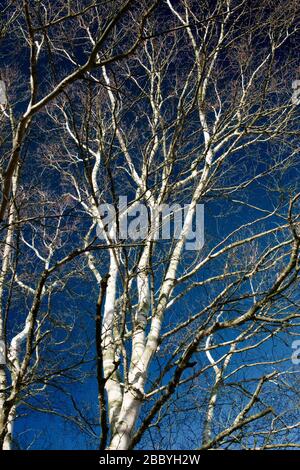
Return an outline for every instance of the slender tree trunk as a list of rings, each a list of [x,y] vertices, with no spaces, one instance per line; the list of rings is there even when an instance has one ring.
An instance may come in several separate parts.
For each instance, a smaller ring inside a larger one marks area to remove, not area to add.
[[[14,222],[16,213],[15,206],[15,201],[13,200],[9,206],[8,228],[7,230],[4,247],[0,275],[0,340],[6,342],[6,335],[4,329],[4,309],[3,301],[5,280],[8,273],[13,243],[14,231]],[[6,368],[7,366],[4,364],[0,366],[0,432],[1,440],[0,447],[4,450],[10,450],[11,448],[13,425],[15,414],[15,408],[8,416],[5,412],[6,389],[7,385]],[[12,179],[12,185],[13,197],[15,197],[17,188],[18,176],[18,167]]]
[[[3,449],[3,443],[5,438],[6,432],[6,422],[4,410],[5,402],[6,377],[5,370],[5,366],[1,364],[0,369],[0,448]]]
[[[13,436],[13,431],[16,413],[16,408],[14,405],[11,410],[8,417],[7,424],[7,428],[3,444],[3,450],[12,450]]]
[[[132,390],[127,390],[124,395],[122,406],[118,419],[115,425],[115,431],[112,438],[109,448],[111,450],[126,450],[129,448],[131,441],[131,436],[134,429],[135,424],[139,414],[141,405],[141,401]]]
[[[108,398],[109,414],[109,419],[112,429],[114,429],[114,424],[118,417],[120,408],[122,403],[122,393],[118,377],[118,373],[116,369],[116,350],[114,342],[113,329],[116,292],[116,286],[118,270],[117,264],[114,253],[111,252],[110,268],[109,273],[109,278],[107,283],[102,332],[102,340],[103,362],[104,374],[106,382],[105,386]]]

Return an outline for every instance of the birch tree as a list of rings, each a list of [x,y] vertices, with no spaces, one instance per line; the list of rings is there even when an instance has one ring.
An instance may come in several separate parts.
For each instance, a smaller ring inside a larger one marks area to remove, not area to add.
[[[64,6],[56,13],[44,2],[29,11],[26,2],[20,15],[25,15],[31,48],[31,104],[22,119],[32,127],[28,152],[35,153],[36,169],[43,172],[36,185],[42,191],[48,185],[50,205],[65,204],[76,225],[72,225],[65,209],[53,216],[57,227],[45,254],[24,237],[32,221],[24,221],[22,242],[45,264],[47,278],[63,265],[63,277],[72,283],[80,264],[80,274],[90,279],[86,302],[94,302],[95,355],[94,369],[98,390],[99,449],[123,450],[141,447],[172,448],[181,445],[198,449],[229,448],[286,448],[299,446],[296,436],[299,425],[294,404],[297,399],[297,371],[291,362],[291,343],[299,331],[299,198],[298,160],[299,110],[292,99],[292,80],[298,69],[295,47],[299,28],[297,21],[299,2],[195,1],[162,2],[119,5],[107,27],[103,29],[105,7],[76,2],[76,10],[65,13]],[[24,154],[23,170],[7,183],[8,170],[4,173],[2,215],[9,214],[3,248],[2,283],[10,266],[12,228],[21,221],[14,208],[14,195],[30,166]],[[32,71],[43,48],[49,51],[49,65],[55,85],[45,97],[35,98],[35,81],[40,75]],[[190,234],[196,219],[196,243],[199,235],[199,203],[205,206],[205,242],[189,250]],[[174,215],[186,204],[181,226],[171,223],[170,237],[159,237],[171,219],[169,211],[157,215],[157,207],[169,207]],[[27,316],[35,322],[23,334],[30,349],[33,325],[38,336],[35,290],[31,309]],[[69,223],[68,237],[55,255],[50,249]],[[50,288],[42,275],[37,283],[39,295],[46,295]],[[4,436],[9,436],[15,408],[11,408],[12,419],[5,415]],[[13,282],[25,290],[32,289],[15,273]],[[106,203],[113,209],[113,223],[102,213]],[[26,351],[20,370],[28,371],[30,357]],[[59,80],[61,64],[72,73]],[[284,406],[280,401],[284,393],[291,398]],[[73,30],[63,22],[74,17]],[[10,161],[18,161],[13,144]],[[79,67],[87,50],[90,57]],[[34,33],[39,41],[32,51]],[[122,235],[122,227],[128,227],[127,238]],[[13,355],[13,338],[8,352]],[[73,48],[65,47],[66,37]],[[48,333],[55,338],[55,327]],[[53,27],[59,34],[49,35]]]
[[[56,334],[62,328],[71,330],[70,317],[65,324],[65,313],[59,322],[52,314],[52,297],[67,284],[57,276],[53,281],[53,276],[69,262],[90,248],[81,240],[78,247],[64,246],[67,234],[65,213],[67,205],[58,195],[50,196],[43,185],[39,190],[34,185],[36,181],[35,172],[43,171],[36,148],[32,147],[33,140],[39,137],[41,111],[51,102],[66,91],[71,84],[83,79],[92,70],[128,56],[134,52],[140,41],[145,20],[154,10],[156,3],[148,4],[144,9],[135,2],[130,0],[126,2],[114,2],[112,7],[103,2],[60,2],[4,2],[1,14],[1,90],[5,99],[1,104],[1,179],[2,189],[0,211],[0,219],[2,223],[2,261],[0,279],[0,335],[5,364],[1,363],[0,378],[0,441],[2,449],[10,449],[12,444],[12,431],[18,403],[23,402],[28,391],[30,396],[42,392],[53,375],[60,376],[72,366],[68,360],[62,368],[49,361],[49,350],[44,354],[47,359],[47,366],[41,372],[41,351],[51,331],[50,349],[59,343]],[[80,24],[92,10],[94,19],[93,29],[95,40],[93,49],[83,50],[80,45]],[[126,35],[118,36],[116,28],[128,14],[133,9],[136,22],[127,41]],[[60,63],[61,47],[68,42],[68,50],[64,49],[65,58],[64,63]],[[17,299],[21,295],[20,305],[21,315],[16,309]],[[74,362],[77,366],[84,360],[77,357]],[[45,303],[49,303],[45,312],[40,312]],[[67,276],[67,280],[75,272],[71,270]],[[49,219],[56,221],[48,226]],[[31,174],[32,182],[27,183]],[[76,34],[72,34],[75,25]],[[43,330],[51,325],[50,330]]]

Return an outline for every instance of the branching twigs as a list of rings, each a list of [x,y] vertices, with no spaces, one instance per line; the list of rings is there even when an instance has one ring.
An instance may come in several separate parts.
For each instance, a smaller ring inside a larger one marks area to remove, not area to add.
[[[243,0],[207,2],[188,0],[159,2],[116,1],[110,11],[107,2],[76,2],[76,7],[59,1],[55,6],[46,1],[36,6],[24,0],[14,36],[29,65],[19,70],[22,83],[28,83],[27,70],[30,75],[30,90],[8,79],[8,105],[0,120],[3,127],[3,189],[0,218],[6,222],[2,229],[2,269],[0,275],[0,296],[7,326],[5,333],[9,359],[1,395],[4,412],[0,425],[3,441],[10,433],[20,403],[32,404],[31,396],[48,399],[51,384],[69,379],[84,387],[92,375],[98,386],[98,403],[88,403],[82,411],[75,397],[70,398],[82,430],[86,425],[89,437],[98,433],[84,413],[99,417],[91,421],[100,425],[100,449],[126,449],[149,445],[148,432],[163,445],[174,421],[181,419],[180,439],[194,448],[270,448],[291,443],[297,424],[291,413],[285,422],[279,398],[279,386],[296,400],[297,394],[289,364],[289,348],[299,325],[299,297],[296,287],[299,280],[299,186],[296,157],[299,152],[297,110],[286,85],[295,71],[294,54],[291,50],[297,31],[295,2],[256,2],[255,6]],[[198,203],[205,206],[205,245],[190,252],[192,229],[198,242]],[[93,366],[87,371],[78,358],[83,353]],[[96,317],[92,333],[88,313],[96,310]],[[90,344],[96,341],[97,358],[90,356]],[[14,104],[21,88],[24,98],[19,107]],[[18,167],[21,171],[15,189],[11,186]],[[49,65],[51,76],[41,76]],[[26,158],[23,151],[25,142],[29,146]],[[181,224],[172,216],[181,213]]]

